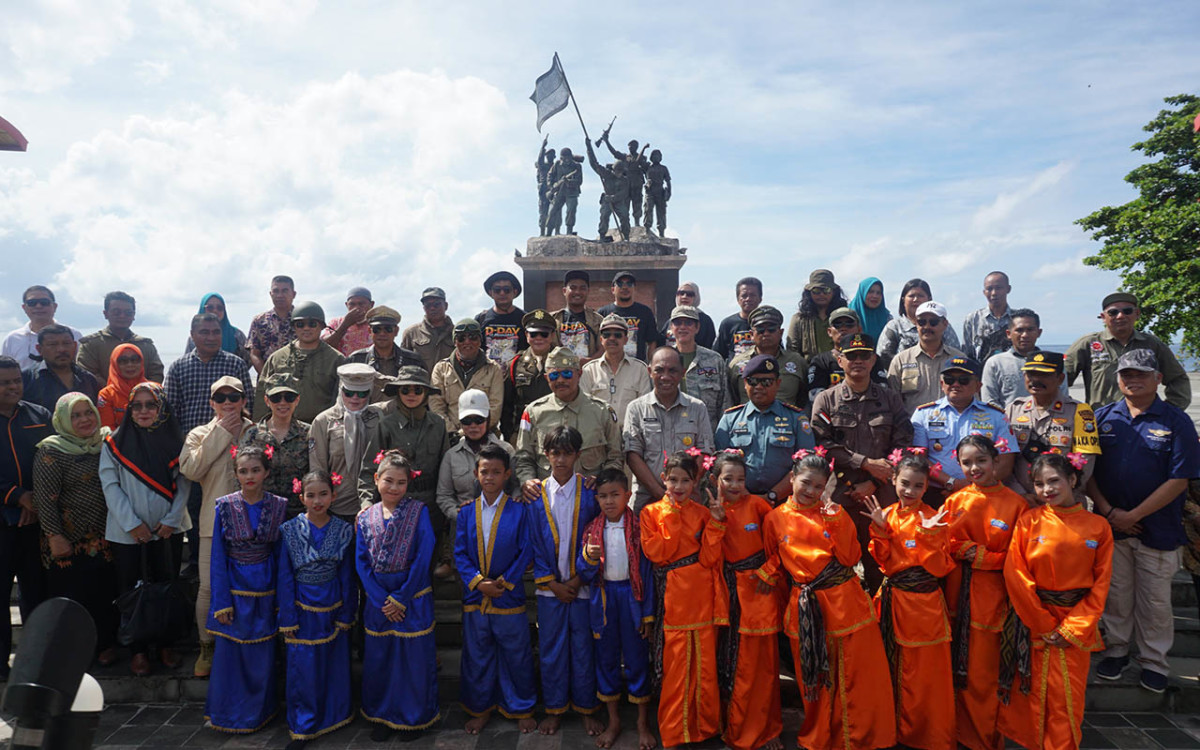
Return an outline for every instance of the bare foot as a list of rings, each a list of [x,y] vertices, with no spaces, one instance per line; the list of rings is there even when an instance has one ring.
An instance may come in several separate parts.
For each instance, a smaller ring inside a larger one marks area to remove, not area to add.
[[[598,718],[593,715],[587,714],[583,714],[582,719],[586,733],[590,736],[598,736],[605,729],[604,725]]]
[[[595,742],[597,748],[611,748],[620,734],[621,730],[621,725],[619,720],[610,721],[608,726],[597,738]]]
[[[538,731],[544,735],[553,735],[557,733],[561,722],[561,716],[557,715],[547,715],[538,726]]]
[[[535,731],[538,727],[537,721],[532,718],[524,718],[519,720],[518,727],[521,733],[527,734]]]
[[[639,722],[638,730],[639,750],[653,750],[658,746],[658,741],[647,725]]]
[[[473,717],[466,722],[464,726],[465,733],[476,735],[480,733],[482,729],[486,726],[490,719],[491,711],[487,711],[477,717]]]
[[[783,744],[780,737],[775,737],[764,744],[761,750],[783,750]]]

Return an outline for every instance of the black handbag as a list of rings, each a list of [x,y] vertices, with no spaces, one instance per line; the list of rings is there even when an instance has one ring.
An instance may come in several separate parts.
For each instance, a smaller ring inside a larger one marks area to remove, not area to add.
[[[193,608],[186,594],[177,581],[154,582],[150,580],[148,568],[148,550],[144,544],[141,551],[141,578],[134,588],[121,594],[114,602],[120,613],[120,625],[117,638],[121,645],[127,646],[137,643],[153,643],[163,647],[188,634],[193,617]],[[171,557],[170,544],[165,543],[153,543],[167,556],[169,568]]]

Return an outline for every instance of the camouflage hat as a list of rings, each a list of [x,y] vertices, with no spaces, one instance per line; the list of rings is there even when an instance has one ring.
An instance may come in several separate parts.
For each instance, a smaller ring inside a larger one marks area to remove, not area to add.
[[[1027,355],[1024,364],[1021,368],[1023,372],[1033,372],[1053,374],[1061,374],[1065,373],[1064,362],[1064,354],[1039,350],[1035,350]]]
[[[537,309],[526,313],[522,318],[522,327],[527,330],[535,330],[558,331],[558,324],[554,317],[546,311],[542,309]]]
[[[1159,372],[1159,365],[1157,357],[1152,350],[1140,348],[1127,351],[1118,359],[1117,368],[1118,373],[1127,370],[1133,370],[1147,372]]]
[[[855,325],[861,325],[861,321],[857,312],[848,307],[841,307],[832,311],[828,316],[828,321],[831,326],[839,319],[846,318],[852,319]]]
[[[616,313],[610,313],[603,318],[599,330],[603,330],[611,328],[618,328],[627,333],[629,328],[627,320],[622,316]]]
[[[547,357],[545,368],[547,372],[557,370],[578,370],[580,367],[580,359],[574,351],[566,347],[559,346],[552,350]]]
[[[742,373],[742,378],[747,378],[759,375],[769,375],[778,376],[780,368],[777,359],[771,355],[759,354],[751,358],[747,363]]]
[[[473,333],[481,335],[482,331],[481,327],[478,321],[473,318],[465,318],[460,320],[455,324],[453,333],[457,335],[463,333]]]
[[[399,312],[387,306],[380,305],[372,308],[367,312],[366,317],[369,324],[378,323],[388,323],[397,324],[401,321],[401,316]]]
[[[809,280],[805,287],[806,291],[810,291],[816,287],[827,287],[832,288],[836,286],[834,275],[831,270],[823,269],[816,269],[810,273]]]
[[[680,305],[673,308],[669,320],[673,322],[677,319],[687,319],[699,322],[700,320],[699,310],[695,307],[690,305]]]
[[[299,395],[298,383],[290,374],[278,373],[268,377],[265,381],[265,395],[270,396],[278,393],[289,392]]]
[[[423,386],[428,393],[440,393],[439,389],[432,387],[429,375],[422,366],[406,365],[399,369],[397,376],[388,378],[383,388],[385,395],[392,396],[397,394],[400,386]]]
[[[769,305],[761,305],[752,311],[748,317],[749,324],[752,328],[760,324],[768,323],[772,323],[778,326],[782,326],[783,320],[783,314],[776,308]]]
[[[438,298],[446,301],[446,293],[441,287],[427,287],[421,294],[420,301],[423,302],[427,299],[432,298]]]
[[[842,336],[839,340],[838,347],[842,354],[859,351],[863,351],[875,353],[875,340],[870,336],[863,333],[856,333]]]
[[[326,323],[325,314],[322,307],[316,301],[303,301],[294,306],[291,316],[291,320],[310,319],[318,320],[322,323]]]

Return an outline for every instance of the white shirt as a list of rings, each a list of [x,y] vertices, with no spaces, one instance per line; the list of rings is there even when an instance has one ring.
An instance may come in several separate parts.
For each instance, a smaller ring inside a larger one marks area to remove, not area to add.
[[[604,530],[604,545],[605,549],[604,570],[605,581],[624,581],[629,579],[629,558],[625,542],[625,528],[623,516],[618,522],[605,521]]]
[[[37,334],[32,331],[29,322],[25,325],[12,331],[6,336],[0,349],[0,354],[12,357],[18,361],[22,370],[29,368],[37,362],[31,357],[38,354],[37,343]],[[76,342],[82,338],[82,333],[73,327],[66,326],[71,332]]]
[[[543,481],[550,504],[550,513],[558,533],[557,565],[560,582],[570,579],[572,536],[576,510],[575,499],[577,484],[577,476],[573,474],[565,484],[560,485],[552,475]],[[584,600],[590,597],[590,592],[587,586],[582,586],[577,597]],[[552,591],[538,589],[537,595],[553,597]]]
[[[481,493],[480,497],[480,501],[482,505],[482,527],[478,530],[483,536],[485,551],[490,544],[490,535],[493,522],[498,511],[501,499],[505,497],[503,492],[493,502],[489,503]],[[481,568],[485,565],[485,560],[478,561]],[[485,577],[488,577],[488,571],[481,570]]]

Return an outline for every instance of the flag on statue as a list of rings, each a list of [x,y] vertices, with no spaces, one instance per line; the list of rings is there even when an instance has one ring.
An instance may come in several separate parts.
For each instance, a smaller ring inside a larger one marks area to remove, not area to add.
[[[539,132],[544,122],[552,116],[563,110],[568,103],[569,91],[563,70],[555,53],[551,68],[537,79],[534,92],[530,98],[537,106],[537,128]]]

